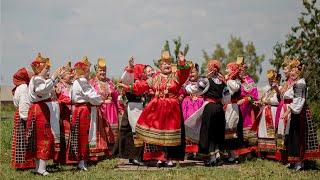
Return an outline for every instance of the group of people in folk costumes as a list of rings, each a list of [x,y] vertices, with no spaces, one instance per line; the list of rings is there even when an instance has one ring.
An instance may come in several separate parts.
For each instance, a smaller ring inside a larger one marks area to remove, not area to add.
[[[238,163],[239,157],[256,154],[260,157],[277,160],[297,170],[303,169],[303,161],[320,157],[320,147],[318,143],[315,124],[313,124],[310,111],[306,102],[307,88],[303,73],[303,64],[296,58],[285,58],[283,68],[285,77],[284,84],[280,84],[281,77],[274,69],[267,72],[269,83],[260,99],[258,97],[258,90],[253,80],[247,73],[247,66],[242,57],[238,57],[236,61],[227,64],[225,76],[221,74],[221,63],[217,60],[210,60],[207,65],[205,78],[199,75],[199,66],[191,61],[186,61],[184,54],[180,51],[176,64],[172,64],[172,57],[168,51],[163,51],[158,62],[159,70],[155,70],[151,65],[135,64],[134,59],[130,57],[129,64],[125,69],[118,83],[106,77],[106,61],[100,57],[94,67],[96,74],[89,79],[91,63],[86,57],[76,62],[72,68],[70,63],[57,69],[50,75],[50,60],[39,53],[30,65],[33,73],[24,68],[18,70],[13,77],[14,88],[12,92],[14,104],[17,108],[14,118],[14,124],[12,144],[12,167],[19,169],[35,168],[34,172],[45,176],[49,174],[46,167],[48,159],[57,164],[77,165],[77,169],[86,171],[88,162],[97,162],[112,156],[129,159],[130,163],[141,166],[156,162],[157,167],[174,167],[173,161],[182,161],[187,158],[204,160],[204,166],[217,166],[226,163]]]

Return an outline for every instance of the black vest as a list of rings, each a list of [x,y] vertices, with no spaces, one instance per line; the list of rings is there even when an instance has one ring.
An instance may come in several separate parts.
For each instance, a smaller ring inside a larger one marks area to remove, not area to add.
[[[217,84],[211,79],[213,78],[209,78],[209,82],[210,86],[208,90],[204,95],[206,97],[210,98],[214,98],[218,99],[222,98],[223,94],[223,91],[226,85],[222,82],[221,84]]]

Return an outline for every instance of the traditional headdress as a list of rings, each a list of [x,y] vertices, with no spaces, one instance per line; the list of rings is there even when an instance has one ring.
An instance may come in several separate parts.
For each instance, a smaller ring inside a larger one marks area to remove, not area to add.
[[[279,82],[281,77],[281,75],[274,70],[272,69],[271,69],[267,71],[267,77],[270,81],[275,82]]]
[[[63,67],[66,71],[71,72],[73,71],[71,63],[71,61],[67,61],[69,62]]]
[[[89,61],[87,56],[84,56],[82,60],[87,66],[91,66],[91,63]]]
[[[95,66],[96,71],[98,69],[106,69],[106,62],[104,58],[98,58],[97,63]]]
[[[161,55],[161,57],[158,61],[158,64],[161,64],[163,62],[167,62],[171,63],[172,62],[172,58],[169,51],[163,51]]]
[[[293,58],[289,64],[289,67],[292,68],[298,67],[296,68],[298,68],[302,66],[301,62],[297,59],[294,58],[294,60]]]
[[[42,58],[41,53],[38,53],[37,57],[34,59],[30,65],[34,72],[36,74],[40,73],[44,67],[45,66],[41,66],[42,63],[44,63],[48,66],[50,67],[51,66],[50,59],[48,58],[43,57]]]
[[[196,62],[193,67],[193,69],[195,69],[198,73],[199,71],[199,66]]]
[[[297,58],[293,58],[290,62],[289,65],[290,69],[294,68],[298,68],[299,72],[300,70],[300,75],[302,75],[304,70],[304,66]]]
[[[141,64],[135,64],[133,69],[134,77],[135,80],[139,80],[143,79],[144,71],[144,70],[146,66],[147,65]]]
[[[207,63],[207,68],[209,71],[210,72],[214,71],[214,69],[218,69],[216,70],[219,71],[221,67],[221,64],[219,60],[209,60],[208,65]]]
[[[228,68],[231,72],[228,73],[233,74],[239,73],[240,69],[240,65],[235,62],[231,62],[227,64],[227,70]]]
[[[240,65],[238,66],[243,66],[245,64],[244,59],[244,57],[240,56],[238,58],[237,56],[236,64]]]
[[[289,56],[285,56],[282,64],[281,65],[282,67],[286,67],[289,66],[291,59]]]
[[[86,59],[88,58],[84,59],[83,59],[79,61],[76,64],[75,62],[74,69],[76,74],[79,75],[83,75],[89,71],[91,63],[90,65],[90,62]]]
[[[12,90],[12,94],[14,94],[15,90],[19,85],[24,84],[29,84],[30,80],[30,78],[27,70],[25,69],[27,68],[22,68],[18,70],[13,76],[13,83],[15,86]]]

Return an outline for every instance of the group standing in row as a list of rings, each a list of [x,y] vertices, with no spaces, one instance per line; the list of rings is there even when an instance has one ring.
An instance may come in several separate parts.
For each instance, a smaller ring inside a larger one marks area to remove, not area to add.
[[[268,158],[280,161],[297,170],[302,169],[304,160],[320,158],[320,147],[317,139],[316,128],[307,104],[307,87],[303,75],[303,66],[299,60],[294,58],[286,58],[283,64],[285,79],[284,84],[280,85],[281,75],[270,69],[267,74],[269,84],[259,100],[258,90],[253,80],[247,73],[247,66],[242,57],[238,57],[236,61],[227,64],[225,76],[221,74],[221,63],[217,60],[208,61],[205,77],[200,76],[198,65],[186,60],[183,53],[179,53],[176,63],[172,64],[173,59],[168,51],[164,51],[158,62],[159,70],[155,70],[151,65],[136,64],[131,57],[118,83],[106,77],[106,61],[100,57],[94,67],[96,74],[89,78],[91,64],[86,57],[75,63],[73,69],[70,63],[49,74],[51,65],[49,59],[39,54],[31,63],[32,72],[22,68],[13,75],[14,90],[14,103],[17,108],[14,119],[12,150],[12,167],[20,169],[35,168],[35,174],[49,175],[46,166],[48,159],[57,164],[77,165],[78,170],[87,170],[87,162],[97,162],[113,155],[119,157],[129,159],[130,163],[137,165],[149,165],[154,159],[158,167],[174,167],[174,161],[183,161],[185,157],[204,160],[204,166],[216,166],[225,163],[237,163],[240,156],[250,156],[255,154],[263,158]]]

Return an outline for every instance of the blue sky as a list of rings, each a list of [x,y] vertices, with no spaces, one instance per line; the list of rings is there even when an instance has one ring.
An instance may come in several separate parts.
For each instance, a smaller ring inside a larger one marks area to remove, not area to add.
[[[266,84],[265,72],[270,66],[268,61],[272,56],[272,48],[277,41],[283,41],[291,26],[296,24],[303,7],[301,0],[197,0],[199,1],[183,0],[121,0],[115,1],[105,0],[1,0],[1,84],[11,85],[12,74],[20,67],[27,67],[39,51],[46,56],[50,57],[54,68],[64,64],[69,58],[73,63],[84,56],[88,56],[91,62],[95,63],[98,57],[106,57],[109,76],[120,76],[123,68],[127,63],[128,59],[132,54],[136,59],[136,63],[147,63],[151,64],[153,59],[159,57],[164,40],[170,40],[180,35],[185,43],[189,43],[190,49],[187,58],[192,59],[199,63],[203,61],[202,50],[212,52],[216,43],[220,43],[225,47],[231,35],[239,37],[245,42],[252,41],[256,46],[258,54],[266,54],[266,60],[263,64],[263,72],[259,85]]]

